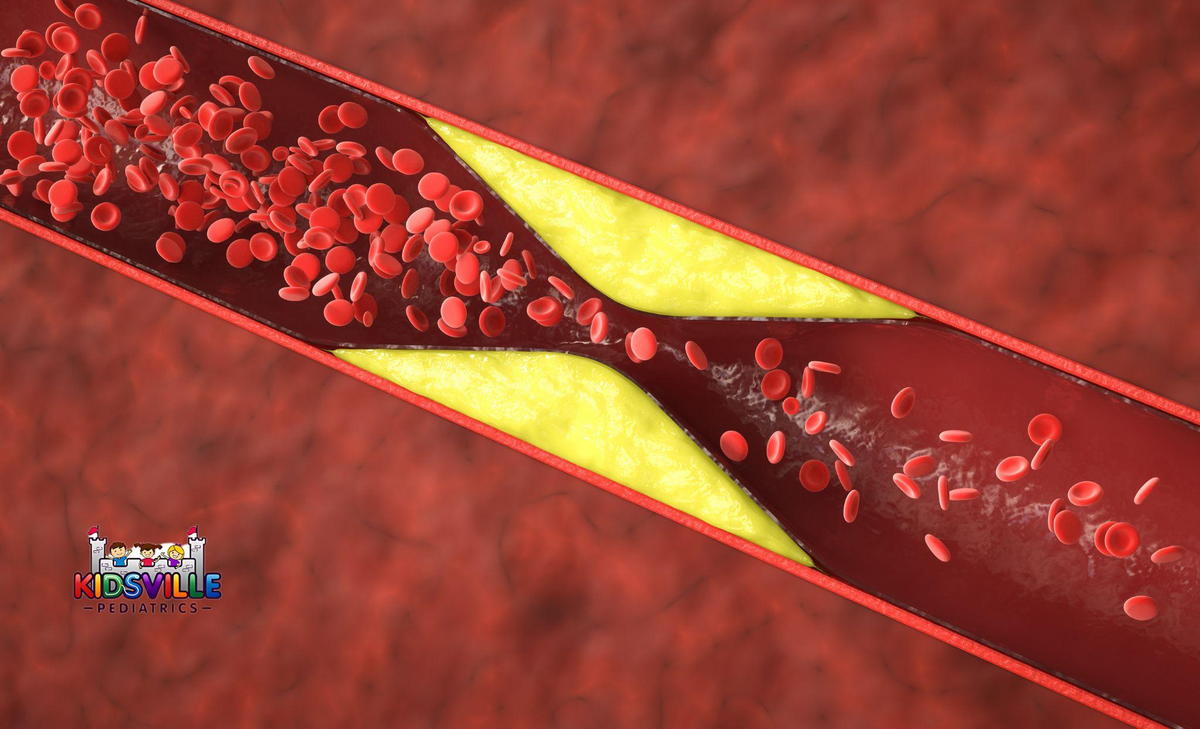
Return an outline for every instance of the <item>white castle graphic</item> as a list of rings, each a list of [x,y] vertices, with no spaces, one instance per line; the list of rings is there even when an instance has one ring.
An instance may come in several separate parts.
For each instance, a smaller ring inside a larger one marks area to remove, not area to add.
[[[142,555],[133,555],[135,545],[131,545],[130,551],[123,565],[118,566],[113,558],[106,555],[107,538],[100,536],[98,527],[94,526],[89,531],[91,573],[96,574],[110,573],[121,574],[138,572],[146,574],[179,573],[183,584],[187,585],[187,575],[196,574],[195,585],[203,585],[205,579],[204,552],[205,538],[199,536],[197,526],[191,527],[186,534],[187,544],[184,554],[178,565],[171,565],[166,555],[166,547],[171,545],[163,545],[162,554],[154,558],[153,565],[142,565]]]

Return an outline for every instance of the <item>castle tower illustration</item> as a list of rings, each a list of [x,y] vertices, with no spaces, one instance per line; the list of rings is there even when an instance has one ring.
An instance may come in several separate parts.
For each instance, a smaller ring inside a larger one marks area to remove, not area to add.
[[[187,531],[187,536],[189,548],[189,556],[194,560],[195,566],[195,573],[198,583],[202,584],[206,573],[204,563],[204,546],[206,542],[206,538],[200,537],[197,526],[193,526]]]
[[[91,573],[95,574],[100,572],[100,561],[104,556],[108,539],[100,537],[98,526],[92,526],[88,533],[88,537],[90,546],[90,557]]]

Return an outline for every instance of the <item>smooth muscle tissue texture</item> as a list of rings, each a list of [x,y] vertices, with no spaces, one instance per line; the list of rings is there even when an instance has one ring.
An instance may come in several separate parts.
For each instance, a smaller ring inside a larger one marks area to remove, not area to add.
[[[647,311],[680,316],[892,318],[911,318],[911,311],[824,275],[437,120],[430,120],[432,127],[562,258],[594,285],[616,301]],[[792,559],[811,565],[808,556],[648,396],[621,374],[600,363],[572,355],[546,352],[495,352],[346,349],[335,353],[349,362],[718,527]]]

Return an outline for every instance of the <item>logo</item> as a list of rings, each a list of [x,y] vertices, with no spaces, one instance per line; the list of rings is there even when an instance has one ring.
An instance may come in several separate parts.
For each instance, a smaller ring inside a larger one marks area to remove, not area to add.
[[[199,535],[197,526],[190,527],[186,535],[186,542],[175,543],[110,541],[100,535],[98,525],[88,531],[90,554],[90,572],[76,572],[74,578],[74,599],[82,601],[84,610],[115,614],[190,613],[213,609],[209,602],[221,598],[220,573],[205,570],[205,545],[207,540]]]

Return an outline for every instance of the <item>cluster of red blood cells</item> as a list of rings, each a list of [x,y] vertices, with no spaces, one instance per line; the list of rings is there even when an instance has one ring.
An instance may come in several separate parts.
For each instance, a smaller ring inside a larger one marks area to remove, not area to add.
[[[229,266],[241,268],[287,256],[279,298],[295,302],[327,296],[322,315],[330,325],[375,324],[379,306],[367,287],[395,280],[403,299],[415,298],[422,284],[416,261],[420,255],[444,266],[436,282],[443,303],[433,316],[414,303],[406,306],[405,317],[417,331],[429,331],[431,317],[446,337],[464,337],[470,324],[465,299],[477,296],[485,305],[476,318],[481,333],[494,338],[506,328],[505,314],[496,304],[511,291],[525,296],[538,273],[531,250],[515,251],[511,232],[497,246],[471,233],[471,226],[482,223],[483,196],[454,184],[440,171],[426,171],[423,156],[413,149],[376,147],[372,157],[385,169],[400,176],[417,176],[417,206],[387,183],[357,184],[351,179],[378,170],[362,143],[336,138],[339,131],[362,128],[368,121],[366,108],[352,100],[323,107],[315,121],[321,134],[267,147],[275,117],[257,84],[276,77],[272,64],[255,55],[246,58],[253,80],[227,73],[201,91],[188,77],[191,69],[182,49],[172,46],[163,56],[137,66],[128,56],[144,42],[149,16],[143,12],[130,37],[116,31],[103,36],[101,11],[90,2],[73,8],[66,0],[54,1],[67,20],[53,23],[43,31],[25,30],[3,56],[22,60],[8,76],[28,128],[9,134],[6,148],[18,165],[0,172],[0,184],[18,196],[32,183],[34,197],[49,205],[52,218],[65,224],[82,212],[81,187],[101,199],[115,183],[141,194],[159,194],[170,203],[168,229],[153,243],[159,257],[176,264],[187,256],[187,233],[203,233],[210,243],[222,245]],[[546,295],[529,301],[526,314],[541,326],[556,326],[575,295],[568,283],[550,275]],[[598,343],[608,336],[608,319],[597,297],[576,305],[574,317]],[[122,212],[115,203],[101,200],[90,208],[91,225],[104,232],[118,228]],[[645,355],[644,335],[633,338]],[[87,38],[96,38],[95,48],[84,48]],[[130,162],[117,169],[121,155]]]
[[[764,373],[759,381],[762,394],[771,401],[781,401],[781,407],[790,417],[800,412],[800,398],[812,397],[818,374],[837,375],[843,371],[839,365],[823,361],[809,361],[802,371],[799,398],[791,394],[793,377],[782,368],[783,345],[775,338],[765,338],[757,344],[753,357]],[[822,492],[835,476],[846,492],[841,516],[848,525],[857,519],[863,496],[852,480],[851,471],[856,462],[853,453],[835,438],[826,442],[833,459],[833,472],[821,459],[808,459],[800,465],[797,476],[802,487],[811,492]],[[995,476],[1000,482],[1015,482],[1043,466],[1063,434],[1062,422],[1053,414],[1043,413],[1031,418],[1026,432],[1036,449],[1031,458],[1019,455],[1005,457],[996,465]],[[1064,545],[1077,544],[1084,533],[1082,521],[1066,504],[1083,509],[1100,502],[1105,490],[1095,481],[1079,481],[1068,489],[1065,498],[1055,499],[1048,509],[1048,530]],[[1095,530],[1093,542],[1097,551],[1108,558],[1130,558],[1142,544],[1136,526],[1126,522],[1106,521]],[[917,453],[908,458],[891,478],[894,485],[905,497],[918,501],[924,493],[919,480],[933,475],[938,467],[937,459],[929,453]],[[952,502],[978,500],[982,491],[974,487],[951,488],[947,475],[939,475],[936,480],[938,505],[944,511],[949,510]],[[751,456],[747,438],[734,428],[723,433],[718,443],[725,457],[737,463]],[[1158,605],[1149,595],[1135,595],[1124,602],[1123,609],[1129,617],[1143,622],[1158,616]],[[916,406],[916,393],[910,386],[897,391],[888,407],[894,419],[905,419]],[[766,440],[765,457],[770,464],[782,462],[788,435],[777,429]],[[953,555],[945,542],[934,534],[924,534],[924,543],[938,561],[949,562]],[[808,436],[819,435],[829,422],[829,415],[821,409],[804,418],[803,429]],[[1158,549],[1149,557],[1154,564],[1166,564],[1183,558],[1183,548],[1176,544]],[[949,429],[939,432],[939,441],[949,444],[971,443],[975,437],[969,430]],[[685,350],[693,365],[703,370],[708,362],[697,343],[688,341]],[[1136,505],[1142,504],[1159,483],[1159,478],[1150,478],[1132,498]]]

